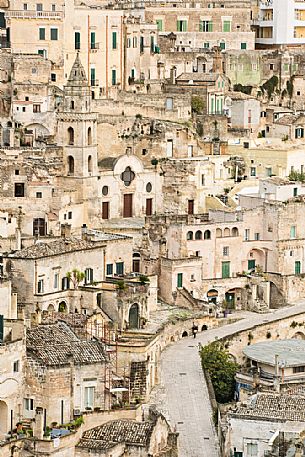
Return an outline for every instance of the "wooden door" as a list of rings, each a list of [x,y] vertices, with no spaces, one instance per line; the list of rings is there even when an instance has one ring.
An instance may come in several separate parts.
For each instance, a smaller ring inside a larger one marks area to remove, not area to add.
[[[123,213],[123,218],[132,217],[132,206],[133,194],[125,194],[124,196]]]
[[[194,200],[188,200],[188,214],[194,214]]]
[[[146,216],[151,216],[152,214],[152,198],[147,198],[146,201]]]
[[[102,202],[102,219],[109,219],[109,202]]]

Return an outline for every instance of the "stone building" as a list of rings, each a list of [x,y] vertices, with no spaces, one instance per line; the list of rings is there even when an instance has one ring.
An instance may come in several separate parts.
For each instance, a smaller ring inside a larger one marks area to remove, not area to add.
[[[36,407],[43,408],[44,429],[53,422],[60,424],[69,423],[75,416],[80,415],[85,411],[91,411],[95,408],[106,410],[111,408],[111,399],[109,391],[112,384],[112,375],[110,368],[109,359],[103,344],[98,341],[84,341],[78,338],[74,332],[63,322],[47,325],[43,324],[27,331],[26,343],[27,351],[26,384],[24,392],[23,418],[35,418]]]
[[[168,424],[163,416],[155,411],[150,410],[147,418],[140,422],[125,419],[108,422],[98,427],[85,431],[76,447],[75,457],[83,457],[91,455],[93,451],[97,456],[109,457],[115,455],[119,457],[127,457],[131,456],[144,457],[178,457],[177,440],[177,434],[171,432]]]
[[[187,8],[185,4],[162,4],[150,5],[145,8],[145,17],[146,21],[157,24],[160,36],[171,33],[175,33],[175,41],[174,46],[175,50],[187,51],[217,46],[223,49],[254,49],[254,34],[250,28],[250,3],[246,1],[234,1],[222,3],[220,1],[214,2],[213,8],[209,8],[209,1],[204,1],[197,4],[193,4],[191,8]]]
[[[272,450],[275,441],[281,434],[286,436],[288,441],[289,435],[300,434],[304,429],[304,415],[303,413],[304,395],[296,395],[269,393],[258,393],[245,404],[236,406],[234,410],[230,411],[227,417],[227,422],[223,424],[225,435],[225,439],[223,447],[223,455],[229,456],[233,453],[241,455],[250,455],[255,456],[268,455],[267,452]],[[284,439],[283,435],[280,439]]]

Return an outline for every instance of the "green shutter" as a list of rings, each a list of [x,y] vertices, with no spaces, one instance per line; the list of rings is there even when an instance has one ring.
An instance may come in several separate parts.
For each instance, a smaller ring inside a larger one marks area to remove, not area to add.
[[[112,85],[116,85],[116,71],[114,68],[112,71]]]
[[[229,21],[224,21],[223,24],[223,32],[231,32],[231,22]]]
[[[90,35],[90,47],[91,49],[95,49],[95,32],[91,32]]]
[[[91,68],[90,71],[90,75],[91,85],[94,86],[95,84],[95,68]]]
[[[112,32],[112,49],[117,49],[117,32]]]
[[[179,33],[180,29],[180,21],[177,20],[177,30]]]
[[[159,20],[156,20],[156,23],[158,31],[162,31],[163,29],[163,21],[161,19],[157,19]]]
[[[183,21],[182,22],[182,31],[185,32],[187,31],[187,21],[185,20]]]
[[[183,273],[178,273],[177,276],[177,287],[180,288],[183,286]]]
[[[243,42],[241,44],[241,50],[246,50],[247,48],[247,43]]]
[[[228,261],[224,262],[222,262],[222,278],[229,278],[230,276],[230,262]]]
[[[295,275],[299,275],[301,272],[301,263],[300,261],[296,261],[295,264]]]
[[[213,32],[213,22],[212,21],[208,21],[208,32]]]
[[[201,20],[199,23],[199,31],[202,32],[203,32],[203,23]]]
[[[45,40],[45,28],[39,28],[39,40]]]
[[[250,259],[252,260],[248,260],[248,270],[254,270],[255,268],[255,259]]]
[[[211,105],[210,114],[214,114],[214,98],[211,98]]]
[[[226,44],[225,46],[225,42],[220,42],[220,48],[221,50],[225,50]]]
[[[81,37],[80,36],[80,32],[75,32],[75,49],[80,49],[80,41]]]

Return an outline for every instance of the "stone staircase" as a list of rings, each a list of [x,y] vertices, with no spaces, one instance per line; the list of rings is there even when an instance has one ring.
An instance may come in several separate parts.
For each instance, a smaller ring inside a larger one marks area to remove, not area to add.
[[[147,367],[147,361],[141,361],[137,362],[133,361],[135,362],[131,362],[130,375],[130,387],[131,399],[135,399],[144,400],[146,395],[146,389]]]

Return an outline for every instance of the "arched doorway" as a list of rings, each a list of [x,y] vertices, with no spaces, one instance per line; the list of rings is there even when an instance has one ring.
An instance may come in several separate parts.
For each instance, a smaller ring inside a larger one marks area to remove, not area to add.
[[[67,313],[67,305],[65,301],[61,301],[59,304],[58,309],[58,311],[63,313]]]
[[[3,401],[1,399],[0,404],[0,436],[3,440],[4,435],[8,432],[8,409],[7,404]]]
[[[301,340],[305,340],[305,334],[302,332],[299,331],[295,333],[292,338],[295,339]]]
[[[48,313],[52,313],[56,310],[55,309],[53,304],[49,304],[47,309]]]
[[[136,303],[135,303],[130,307],[129,312],[129,321],[128,319],[129,325],[129,329],[138,329],[139,327],[139,305]]]
[[[188,336],[188,332],[186,331],[185,330],[182,334],[182,338],[187,337]]]
[[[139,273],[140,271],[140,254],[138,253],[134,253],[133,256],[133,272]]]
[[[225,293],[226,308],[230,309],[234,309],[235,307],[236,291],[235,289],[231,289]]]
[[[214,289],[210,289],[207,293],[207,298],[209,303],[213,303],[216,304],[217,302],[218,295],[218,291]]]

